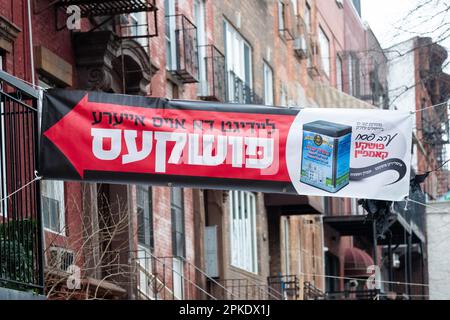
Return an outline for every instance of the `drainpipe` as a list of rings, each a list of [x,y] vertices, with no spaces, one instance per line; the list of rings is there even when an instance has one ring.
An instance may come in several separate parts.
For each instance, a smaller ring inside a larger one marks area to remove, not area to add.
[[[31,82],[33,85],[34,88],[35,86],[35,72],[34,57],[33,36],[32,20],[31,11],[31,0],[27,0],[28,21],[29,37],[30,54],[31,74]]]

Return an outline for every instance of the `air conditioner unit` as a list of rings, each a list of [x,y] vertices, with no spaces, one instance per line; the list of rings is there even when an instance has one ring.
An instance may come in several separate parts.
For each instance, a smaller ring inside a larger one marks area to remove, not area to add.
[[[70,266],[74,264],[74,254],[72,251],[59,247],[51,247],[50,250],[49,255],[48,266],[53,269],[66,272]]]
[[[293,48],[298,57],[299,57],[302,59],[306,59],[308,55],[308,48],[307,43],[304,37],[299,37],[295,39],[294,38],[293,47]]]
[[[393,253],[392,256],[392,267],[395,268],[399,268],[401,263],[400,260],[399,255],[395,253]]]

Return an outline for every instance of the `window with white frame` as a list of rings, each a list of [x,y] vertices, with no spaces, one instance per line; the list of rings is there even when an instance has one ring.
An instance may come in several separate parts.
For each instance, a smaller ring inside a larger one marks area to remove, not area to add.
[[[139,185],[136,188],[137,193],[136,196],[137,212],[138,232],[138,244],[146,249],[152,250],[154,244],[153,233],[152,196],[152,190],[149,186]]]
[[[184,193],[182,188],[175,187],[171,189],[171,210],[172,232],[172,242],[173,256],[178,257],[185,257],[185,224],[184,201]]]
[[[348,93],[353,96],[358,96],[359,92],[359,81],[360,73],[359,75],[360,70],[359,59],[354,54],[350,53],[348,56]]]
[[[236,267],[252,273],[258,273],[257,254],[256,220],[256,197],[254,193],[243,191],[230,191],[230,226],[231,248],[231,264]]]
[[[242,101],[237,101],[236,96],[239,96],[239,92],[235,92],[236,88],[235,84],[239,81],[242,81],[245,86],[250,89],[252,88],[252,50],[250,46],[239,33],[228,21],[224,20],[225,40],[225,48],[226,62],[228,77],[228,100],[235,102],[244,102]]]
[[[308,35],[310,32],[311,34],[311,10],[310,6],[306,2],[304,17],[306,27]]]
[[[264,101],[265,105],[273,105],[274,101],[273,92],[273,72],[270,66],[269,66],[265,61],[263,65],[264,79]]]
[[[341,57],[337,56],[336,59],[336,86],[338,90],[343,91],[343,65]]]
[[[348,92],[351,96],[352,95],[354,94],[353,77],[354,68],[353,63],[353,59],[351,55],[349,55],[348,58],[348,82],[349,88]]]
[[[64,183],[63,181],[51,180],[43,180],[41,183],[41,203],[43,219],[44,228],[50,231],[64,235],[66,234],[65,214]],[[47,89],[52,87],[51,85],[39,79],[39,86]]]
[[[149,46],[148,38],[145,37],[148,35],[148,25],[147,12],[138,12],[134,13],[131,13],[130,16],[131,24],[130,29],[131,27],[130,34],[131,36],[136,37],[137,41],[141,44],[146,51],[148,50],[148,44]]]
[[[296,17],[298,13],[297,9],[298,10],[297,4],[297,0],[291,0],[292,9],[294,13],[294,14]]]
[[[165,20],[165,32],[166,54],[166,68],[169,70],[177,70],[176,40],[176,28],[175,5],[175,0],[164,0],[164,6],[166,19]]]
[[[65,209],[64,198],[64,185],[63,181],[46,180],[41,182],[41,200],[43,220],[44,224],[44,228],[56,233],[62,234],[66,234],[65,225],[65,217],[64,213]]]
[[[288,97],[287,88],[285,84],[283,84],[281,85],[280,96],[280,106],[288,106]]]
[[[320,26],[319,31],[319,40],[321,59],[322,64],[322,68],[325,73],[329,78],[330,75],[330,68],[331,70],[330,63],[330,42],[326,34],[322,28]]]
[[[285,18],[284,20],[285,14],[285,5],[283,1],[284,0],[278,0],[278,29],[281,36],[285,35],[284,34],[284,30],[286,29],[285,22]]]
[[[205,0],[194,0],[194,14],[195,24],[197,28],[197,34],[199,66],[199,75],[198,96],[207,96],[208,94],[207,72],[206,41],[206,33],[205,22],[206,18],[205,7]]]
[[[311,33],[311,10],[310,6],[306,3],[304,15],[304,19],[306,28],[306,32],[305,37],[309,37],[309,36]],[[308,68],[311,67],[312,63],[311,54],[310,50],[308,50],[307,64]]]

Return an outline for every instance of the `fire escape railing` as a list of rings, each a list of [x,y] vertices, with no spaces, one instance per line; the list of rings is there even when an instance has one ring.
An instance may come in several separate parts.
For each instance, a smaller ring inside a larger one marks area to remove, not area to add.
[[[323,292],[312,284],[311,282],[307,281],[305,281],[303,285],[303,288],[304,300],[324,300],[326,297],[325,293]]]
[[[263,99],[254,92],[250,85],[236,75],[233,71],[228,71],[228,102],[232,103],[251,104],[263,104]]]
[[[156,10],[155,0],[107,0],[58,0],[54,2],[56,7],[65,9],[70,6],[75,5],[79,8],[82,17],[91,17],[102,16],[115,15],[138,12],[152,12]]]
[[[165,17],[166,21],[166,35],[172,46],[175,45],[175,54],[168,48],[168,53],[171,57],[172,61],[168,65],[169,72],[184,83],[194,83],[198,82],[199,63],[198,58],[197,28],[194,23],[181,13],[176,15],[170,15]]]
[[[199,46],[199,55],[203,61],[200,61],[200,69],[203,69],[199,79],[199,97],[204,100],[210,100],[214,101],[225,102],[226,98],[226,80],[225,57],[223,53],[219,51],[219,49],[213,45],[207,45],[203,46]]]
[[[0,287],[23,291],[32,291],[38,294],[42,294],[44,285],[42,239],[42,227],[39,182],[31,183],[36,177],[38,150],[38,113],[37,108],[39,97],[38,92],[18,79],[0,70],[0,205]]]
[[[289,299],[293,299],[295,300],[299,298],[300,289],[299,282],[297,275],[281,275],[277,276],[268,276],[268,283],[269,287],[276,291],[280,293],[285,300]]]
[[[239,278],[235,279],[222,279],[218,281],[221,285],[226,291],[220,288],[214,288],[213,290],[220,299],[231,300],[283,300],[282,294],[274,288],[264,283],[259,282],[248,278]]]
[[[375,289],[373,290],[352,290],[352,289],[340,291],[331,291],[323,292],[312,284],[312,283],[305,281],[303,286],[304,298],[306,300],[376,300],[380,299],[380,290]]]
[[[137,285],[140,299],[162,300],[215,300],[220,299],[206,288],[209,283],[215,285],[232,298],[237,298],[234,294],[215,280],[207,275],[204,271],[182,257],[177,257],[173,256],[167,257],[158,257],[146,250],[139,250],[135,255],[134,260],[138,276]]]

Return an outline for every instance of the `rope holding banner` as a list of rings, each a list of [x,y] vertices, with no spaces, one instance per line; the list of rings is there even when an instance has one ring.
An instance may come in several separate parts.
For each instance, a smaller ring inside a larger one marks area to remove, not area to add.
[[[35,178],[31,181],[27,183],[23,186],[13,192],[5,197],[1,199],[0,198],[0,202],[2,202],[8,199],[17,193],[21,191],[30,185],[37,181],[41,180],[44,177],[39,176],[37,171],[35,171],[34,174],[35,174]]]

